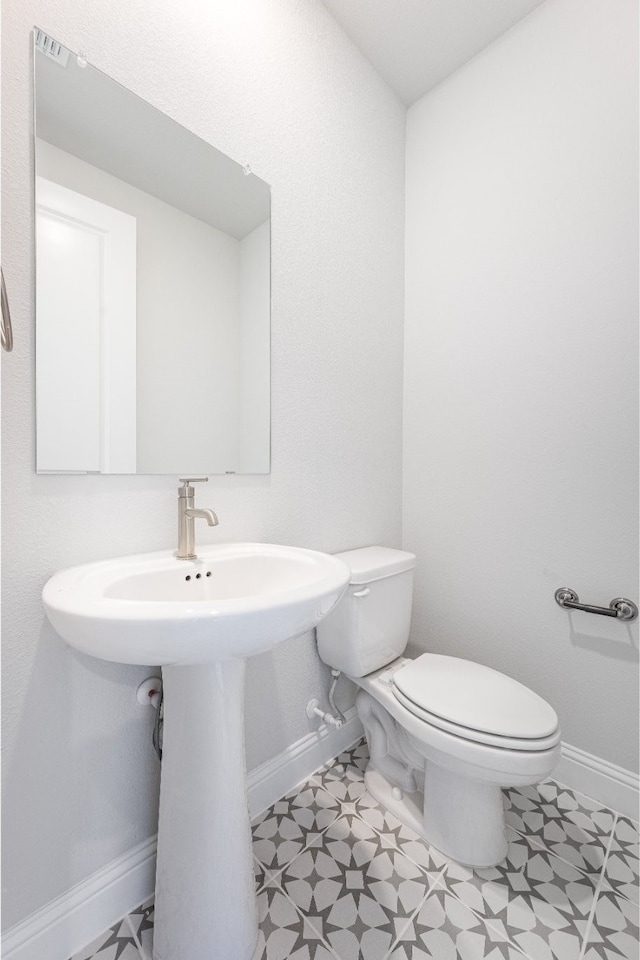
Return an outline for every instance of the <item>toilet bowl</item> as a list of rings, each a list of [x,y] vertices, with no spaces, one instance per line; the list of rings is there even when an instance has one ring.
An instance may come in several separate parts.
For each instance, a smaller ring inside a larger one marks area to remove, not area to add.
[[[349,676],[360,688],[355,704],[369,744],[370,758],[364,782],[374,798],[446,856],[477,869],[501,862],[507,854],[501,788],[536,783],[549,776],[560,758],[560,730],[554,709],[526,686],[489,667],[463,659],[427,653],[413,660],[402,657],[408,640],[415,554],[379,547],[370,547],[338,554],[351,568],[351,581],[345,598],[317,628],[319,654],[325,663]]]

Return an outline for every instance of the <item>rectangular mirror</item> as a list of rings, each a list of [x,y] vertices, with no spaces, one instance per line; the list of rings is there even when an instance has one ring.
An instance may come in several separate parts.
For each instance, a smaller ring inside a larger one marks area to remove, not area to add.
[[[270,468],[270,187],[262,180],[37,29],[34,33],[35,86],[36,338],[37,471],[43,473],[182,474],[268,473]]]

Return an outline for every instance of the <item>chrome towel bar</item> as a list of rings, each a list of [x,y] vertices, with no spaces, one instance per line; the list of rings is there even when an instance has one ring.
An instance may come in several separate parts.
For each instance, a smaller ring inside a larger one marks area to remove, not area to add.
[[[7,352],[11,352],[13,348],[13,336],[11,318],[8,299],[4,277],[1,267],[0,268],[0,304],[1,308],[0,331],[0,343],[3,349]]]
[[[608,607],[603,607],[581,603],[575,591],[567,587],[561,587],[555,593],[555,600],[561,607],[581,610],[587,612],[615,618],[626,621],[632,621],[638,617],[638,608],[633,602],[625,598],[617,598],[611,601]]]

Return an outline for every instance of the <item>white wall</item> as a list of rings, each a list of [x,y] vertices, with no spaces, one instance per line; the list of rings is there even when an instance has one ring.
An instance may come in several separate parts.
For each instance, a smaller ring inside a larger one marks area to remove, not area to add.
[[[240,399],[238,388],[240,361],[240,242],[231,236],[84,161],[44,141],[37,140],[37,174],[135,217],[137,234],[136,279],[136,333],[137,345],[136,396],[137,473],[168,473],[179,464],[183,475],[237,470]],[[207,416],[203,415],[203,399],[210,401]]]
[[[404,460],[404,545],[419,555],[412,635],[414,648],[470,657],[513,675],[539,692],[558,708],[565,741],[626,768],[638,769],[637,628],[583,613],[567,614],[554,603],[555,588],[569,585],[587,602],[604,604],[624,594],[638,601],[637,558],[637,246],[636,3],[632,0],[548,0],[505,36],[411,108],[408,115],[406,206],[406,306]]]
[[[272,471],[269,477],[215,477],[197,494],[200,503],[216,508],[221,526],[197,529],[201,542],[256,539],[335,551],[368,543],[399,544],[400,535],[404,111],[317,0],[193,0],[115,4],[110,0],[6,0],[3,11],[3,265],[11,293],[16,345],[3,367],[4,515],[3,741],[4,899],[3,923],[7,928],[155,831],[157,766],[150,742],[152,716],[135,702],[135,686],[150,671],[94,661],[71,652],[46,624],[40,602],[41,587],[54,570],[93,559],[173,546],[176,534],[176,481],[165,477],[35,476],[34,471],[32,172],[30,30],[36,24],[197,133],[252,169],[273,186]],[[249,767],[279,752],[310,729],[303,707],[327,680],[310,635],[252,663],[248,681],[247,748]]]

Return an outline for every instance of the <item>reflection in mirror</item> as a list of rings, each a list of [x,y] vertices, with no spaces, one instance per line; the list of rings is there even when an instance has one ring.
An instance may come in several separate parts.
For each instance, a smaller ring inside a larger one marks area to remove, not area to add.
[[[37,472],[214,474],[269,472],[270,420],[270,187],[259,178],[36,29],[35,33],[36,291]]]

